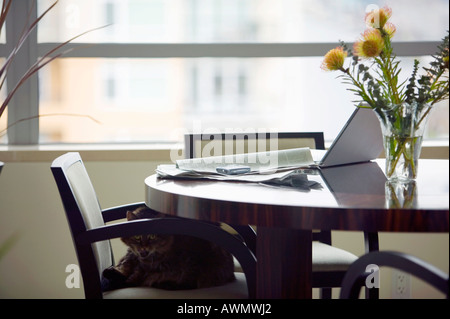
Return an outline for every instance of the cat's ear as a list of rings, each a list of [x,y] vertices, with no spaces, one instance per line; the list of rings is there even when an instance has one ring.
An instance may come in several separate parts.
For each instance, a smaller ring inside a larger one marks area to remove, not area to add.
[[[126,215],[127,219],[127,221],[129,221],[137,219],[137,217],[135,213],[131,211],[127,211]]]

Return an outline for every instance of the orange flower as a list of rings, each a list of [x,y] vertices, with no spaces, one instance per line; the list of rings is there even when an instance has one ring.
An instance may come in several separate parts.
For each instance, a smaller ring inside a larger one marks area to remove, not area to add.
[[[393,37],[396,31],[396,29],[395,25],[389,22],[387,23],[386,23],[383,29],[386,34],[391,38]]]
[[[331,50],[325,55],[324,60],[322,63],[321,68],[326,71],[336,71],[342,69],[346,56],[347,58],[347,52],[343,50],[345,49],[342,47],[338,47],[336,48]]]
[[[363,38],[355,43],[353,48],[354,50],[354,54],[361,57],[366,58],[370,58],[379,56],[384,48],[385,43],[380,31],[377,29],[368,29],[363,33]]]
[[[382,29],[385,25],[392,15],[392,9],[389,7],[385,6],[384,8],[378,9],[373,10],[370,12],[366,14],[365,21],[367,26],[371,28],[375,28]]]

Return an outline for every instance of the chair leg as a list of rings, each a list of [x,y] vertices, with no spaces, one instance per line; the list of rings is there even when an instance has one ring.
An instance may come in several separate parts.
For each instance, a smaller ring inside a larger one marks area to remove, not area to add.
[[[320,288],[320,299],[332,299],[332,288]]]
[[[365,250],[366,253],[374,251],[379,251],[379,237],[377,232],[364,232],[364,236]]]
[[[365,288],[365,299],[379,299],[379,290],[378,288],[374,288],[368,289],[370,288]]]
[[[379,251],[379,237],[377,232],[364,232],[365,252],[368,253],[376,251]],[[374,288],[370,289],[366,288],[365,291],[365,298],[368,299],[379,299],[379,289]]]

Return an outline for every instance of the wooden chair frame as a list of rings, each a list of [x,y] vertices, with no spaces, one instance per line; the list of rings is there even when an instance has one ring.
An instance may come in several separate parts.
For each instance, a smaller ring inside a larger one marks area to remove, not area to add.
[[[256,276],[256,258],[239,236],[232,235],[215,224],[176,217],[145,219],[117,223],[94,228],[89,228],[84,220],[82,211],[71,186],[67,172],[70,167],[78,162],[83,163],[79,153],[68,153],[56,159],[52,164],[51,170],[55,179],[62,201],[71,232],[82,276],[86,299],[102,298],[103,294],[101,287],[101,278],[99,274],[103,271],[99,266],[96,260],[92,246],[93,243],[120,237],[147,234],[169,234],[190,235],[216,243],[232,254],[241,263],[246,278],[249,298],[255,298]],[[102,210],[102,216],[105,223],[125,218],[127,212],[145,204],[143,203],[134,203]],[[112,251],[110,251],[112,261]]]
[[[375,265],[379,267],[385,266],[397,269],[408,273],[424,281],[446,295],[446,298],[449,299],[449,275],[427,262],[417,257],[404,253],[392,251],[373,251],[362,256],[350,266],[343,280],[340,296],[341,299],[358,299],[361,288],[365,286],[366,277],[370,274],[366,271],[367,265]],[[368,290],[380,290],[374,287]]]

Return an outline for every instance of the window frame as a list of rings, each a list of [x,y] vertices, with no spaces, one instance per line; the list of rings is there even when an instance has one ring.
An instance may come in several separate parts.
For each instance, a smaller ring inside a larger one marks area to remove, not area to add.
[[[337,43],[94,43],[70,43],[65,46],[66,49],[73,49],[60,58],[200,58],[204,57],[213,58],[256,58],[319,57],[332,48],[336,47]],[[10,102],[8,108],[8,126],[22,119],[28,119],[8,128],[8,145],[24,144],[39,145],[39,81],[38,76],[34,74],[21,88]],[[8,70],[7,84],[14,84],[35,60],[61,43],[49,42],[38,43],[37,36],[37,30],[34,30],[18,55],[14,66]],[[26,22],[27,14],[31,9],[31,19],[38,17],[36,5],[32,6],[32,1],[14,1],[9,15],[6,22],[6,43],[0,44],[0,57],[6,57],[11,52],[16,34],[20,33]],[[398,56],[425,56],[434,54],[440,42],[436,41],[419,41],[415,42],[393,42],[394,49]]]

